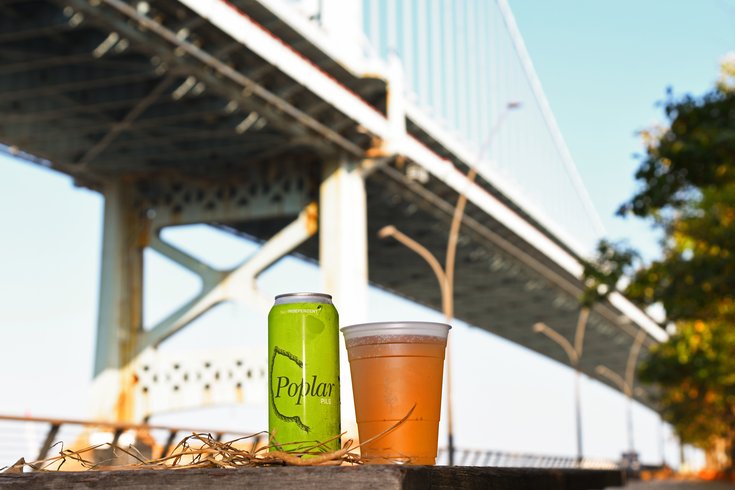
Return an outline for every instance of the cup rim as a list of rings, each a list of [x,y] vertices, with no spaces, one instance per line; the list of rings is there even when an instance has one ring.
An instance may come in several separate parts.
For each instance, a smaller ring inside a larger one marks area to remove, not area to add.
[[[340,328],[346,340],[364,337],[382,335],[405,335],[435,337],[446,339],[449,331],[452,327],[448,324],[444,323],[425,321],[390,321],[386,322],[374,322],[355,324]]]

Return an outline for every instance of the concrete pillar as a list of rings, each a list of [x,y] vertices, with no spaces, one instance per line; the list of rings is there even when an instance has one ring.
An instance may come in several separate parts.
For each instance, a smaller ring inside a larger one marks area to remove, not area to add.
[[[105,201],[100,290],[94,374],[92,389],[92,416],[99,420],[134,422],[133,379],[130,364],[135,355],[138,336],[142,330],[142,306],[143,250],[148,237],[145,222],[132,207],[132,184],[115,180],[107,184],[104,190]]]
[[[361,174],[356,163],[344,160],[330,162],[325,165],[323,179],[320,190],[320,219],[319,230],[320,252],[320,264],[323,276],[324,291],[332,295],[340,316],[340,327],[367,321],[368,270],[367,257],[367,208],[364,178]],[[350,438],[357,435],[349,365],[342,335],[340,335],[341,400],[342,430],[347,431]]]

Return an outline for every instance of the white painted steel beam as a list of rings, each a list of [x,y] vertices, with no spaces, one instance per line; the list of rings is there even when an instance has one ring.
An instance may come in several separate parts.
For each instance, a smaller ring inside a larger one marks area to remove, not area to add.
[[[250,95],[255,95],[268,105],[261,105],[257,110],[266,113],[272,124],[276,122],[281,129],[291,133],[294,127],[299,132],[303,132],[302,126],[306,126],[347,151],[356,155],[361,152],[361,148],[328,127],[268,90],[247,76],[185,39],[181,39],[178,35],[156,21],[139,12],[133,7],[121,0],[100,0],[137,22],[145,30],[149,30],[188,54],[204,65],[214,69],[217,73],[243,87],[244,91],[233,91],[230,96],[245,106],[251,106],[249,99]],[[126,23],[112,20],[115,29],[123,30],[125,35],[134,39],[143,45],[148,41],[139,30]],[[219,78],[206,71],[201,71],[199,75],[205,83],[215,86],[220,84]],[[94,13],[95,9],[84,0],[67,0],[79,8]],[[299,122],[301,126],[295,125],[281,124],[285,119],[283,114]],[[162,57],[166,59],[172,58],[173,64],[178,64],[177,58],[162,53]],[[278,44],[282,50],[286,46]],[[262,31],[257,25],[253,25]],[[154,48],[160,51],[159,47]]]
[[[188,254],[154,236],[148,246],[199,276],[202,281],[202,291],[148,331],[142,329],[142,301],[143,253],[151,228],[151,221],[141,217],[133,202],[133,184],[117,181],[105,187],[105,221],[95,371],[95,377],[92,387],[92,408],[94,419],[136,422],[160,405],[171,408],[182,399],[179,392],[171,394],[173,401],[153,401],[150,393],[133,380],[142,379],[138,371],[141,364],[156,358],[155,347],[191,323],[217,304],[226,301],[238,301],[265,312],[272,301],[262,295],[257,286],[257,277],[269,267],[316,233],[318,209],[315,203],[311,203],[299,214],[298,218],[278,233],[240,266],[228,271],[215,270]],[[254,399],[250,393],[246,397],[241,391],[231,390],[231,396],[222,394],[221,382],[214,386],[211,382],[201,396],[186,402],[200,404],[201,400],[218,401]],[[266,368],[264,364],[258,368],[258,373]]]
[[[194,257],[162,240],[156,235],[148,246],[154,250],[195,274],[201,278],[205,286],[216,283],[219,279],[221,272],[214,269]]]
[[[331,105],[362,125],[368,131],[378,136],[386,136],[389,132],[389,126],[384,116],[334,79],[328,76],[308,60],[268,32],[230,4],[222,0],[179,0],[185,5],[261,57]]]
[[[135,373],[138,380],[135,386],[135,412],[137,420],[144,420],[151,416],[168,412],[230,404],[236,404],[267,406],[267,353],[265,348],[243,347],[227,347],[214,349],[200,349],[178,352],[168,352],[155,349],[148,349],[136,360]]]
[[[358,164],[345,160],[326,163],[324,170],[324,177],[320,190],[320,243],[319,258],[324,284],[324,291],[333,296],[335,305],[340,315],[340,326],[367,322],[368,269],[367,248],[367,205],[364,178]],[[351,380],[344,375],[341,379],[342,421],[342,430],[348,432],[348,438],[356,434],[356,427],[354,405],[348,401],[353,399]],[[350,373],[349,366],[343,338],[340,334],[340,368],[342,373]]]
[[[390,141],[392,149],[422,166],[457,192],[466,192],[470,201],[500,222],[510,230],[575,277],[580,277],[583,269],[578,259],[569,253],[477,184],[471,182],[450,162],[440,157],[411,135],[405,135],[397,141],[391,139],[394,133],[388,120],[357,96],[278,40],[242,13],[223,0],[180,0],[186,5],[291,77],[299,81],[307,88],[371,133],[385,141]],[[659,341],[668,337],[655,322],[639,311],[632,319]],[[614,300],[621,305],[626,305],[627,310],[638,309],[621,296]],[[462,152],[465,163],[470,166],[475,163],[473,156],[466,152]]]
[[[320,0],[321,12],[321,27],[335,40],[339,40],[338,45],[343,57],[349,60],[361,58],[361,49],[363,28],[362,17],[362,0]]]
[[[94,371],[92,415],[98,420],[132,421],[134,404],[130,368],[130,362],[135,354],[135,345],[142,326],[143,247],[139,237],[146,231],[132,205],[132,185],[120,181],[106,182],[104,192],[105,200],[99,307]]]
[[[392,54],[389,59],[389,88],[387,96],[387,118],[391,131],[385,144],[384,151],[389,154],[396,154],[395,143],[406,137],[406,103],[404,93],[403,75],[404,71],[400,59],[397,55]]]
[[[320,263],[324,276],[324,284],[326,292],[333,295],[341,316],[341,322],[346,324],[364,322],[367,316],[367,291],[368,287],[367,250],[367,206],[364,179],[358,163],[343,160],[326,163],[324,178],[320,190]]]
[[[193,257],[189,256],[182,251],[156,238],[150,245],[153,249],[195,273],[202,279],[202,287],[199,293],[162,320],[151,329],[145,332],[141,338],[137,349],[141,351],[150,346],[156,346],[201,316],[216,305],[227,299],[218,286],[226,274],[211,269]]]
[[[380,73],[382,64],[378,58],[367,60],[356,55],[355,46],[345,46],[338,37],[327,34],[316,23],[311,21],[295,9],[292,2],[281,0],[259,0],[262,4],[279,18],[288,24],[295,31],[308,40],[321,51],[329,53],[331,59],[335,60],[340,66],[359,77],[371,73]],[[339,0],[328,0],[328,3],[322,4],[322,9],[330,17],[333,12],[326,12],[335,6],[339,10],[341,3],[358,3],[362,4],[362,0],[358,2]],[[370,47],[364,38],[358,41],[360,51],[364,51]],[[356,37],[363,35],[363,27],[361,23],[354,28],[359,32],[351,33]],[[350,11],[353,18],[352,26],[357,16],[361,16],[361,12]],[[322,19],[328,23],[333,21],[329,19]],[[325,0],[317,0],[321,3]],[[334,21],[338,21],[338,15]]]
[[[267,311],[271,304],[271,299],[264,296],[257,287],[257,278],[268,268],[316,233],[317,229],[317,205],[311,202],[299,215],[296,219],[261,246],[255,254],[238,266],[228,271],[216,271],[180,250],[156,238],[150,243],[153,249],[200,276],[203,282],[201,291],[197,295],[160,322],[150,330],[144,333],[138,346],[138,352],[150,346],[156,346],[188,325],[216,305],[225,301],[241,302],[261,311]]]

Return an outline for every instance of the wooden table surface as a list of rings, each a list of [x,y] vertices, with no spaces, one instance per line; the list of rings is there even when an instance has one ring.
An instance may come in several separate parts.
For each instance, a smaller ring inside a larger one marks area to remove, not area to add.
[[[266,489],[292,488],[300,490],[359,489],[441,489],[540,490],[585,490],[619,486],[624,483],[622,472],[613,470],[541,469],[519,468],[365,465],[349,467],[267,467],[232,469],[146,470],[27,473],[23,474],[0,474],[0,487],[55,489],[67,488],[160,489],[185,488],[189,490],[210,488],[225,489],[239,488]]]

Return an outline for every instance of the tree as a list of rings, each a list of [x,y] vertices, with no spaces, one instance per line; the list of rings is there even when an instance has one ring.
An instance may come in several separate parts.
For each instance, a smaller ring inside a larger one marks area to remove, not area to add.
[[[735,61],[723,64],[723,77],[714,89],[699,99],[689,96],[677,99],[669,92],[664,111],[670,122],[669,128],[643,131],[646,153],[635,176],[642,185],[638,193],[620,208],[619,215],[631,214],[650,219],[664,230],[666,238],[663,248],[663,257],[638,273],[628,292],[636,299],[646,304],[661,302],[670,320],[719,318],[722,314],[735,317]]]
[[[682,440],[707,449],[712,461],[733,465],[735,453],[735,57],[723,64],[722,77],[713,89],[701,97],[686,96],[678,99],[669,92],[664,107],[669,123],[667,127],[642,132],[647,148],[635,177],[641,184],[639,191],[619,209],[619,215],[631,214],[650,220],[664,231],[662,257],[637,271],[625,293],[643,305],[660,303],[664,306],[668,320],[675,322],[676,332],[668,341],[652,349],[640,372],[641,380],[660,386],[660,404],[664,418],[672,423]]]
[[[706,323],[700,320],[678,322],[676,333],[666,342],[654,347],[648,360],[644,361],[639,372],[641,381],[655,384],[661,387],[660,401],[663,417],[673,424],[682,440],[706,449],[709,466],[722,467],[732,464],[732,444],[735,439],[735,331],[729,323]]]
[[[582,308],[591,308],[596,304],[607,298],[611,292],[615,290],[619,282],[640,259],[639,253],[622,242],[611,242],[603,238],[597,245],[595,258],[591,261],[582,261],[583,267],[584,289],[579,299]]]

